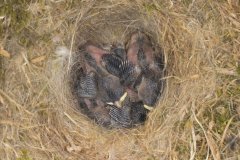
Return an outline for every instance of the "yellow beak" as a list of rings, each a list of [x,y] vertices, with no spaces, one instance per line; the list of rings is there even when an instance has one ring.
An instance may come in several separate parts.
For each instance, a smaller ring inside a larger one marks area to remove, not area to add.
[[[150,111],[154,109],[153,108],[152,106],[144,105],[144,108]]]

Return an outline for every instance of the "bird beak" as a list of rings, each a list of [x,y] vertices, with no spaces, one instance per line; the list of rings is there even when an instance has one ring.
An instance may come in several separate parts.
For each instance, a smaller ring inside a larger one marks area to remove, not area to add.
[[[115,105],[119,108],[123,107],[122,106],[122,102],[123,103],[127,95],[127,92],[126,92],[121,96],[123,97],[120,97],[119,101],[114,102]]]
[[[120,103],[121,105],[122,103],[125,99],[127,95],[127,92],[125,92],[122,97],[121,97],[119,101]]]
[[[110,102],[106,102],[106,104],[110,105],[114,105],[114,103]]]
[[[115,106],[117,106],[119,108],[123,107],[122,106],[120,102],[119,101],[115,101],[117,102],[114,102]]]
[[[152,106],[144,105],[144,108],[150,111],[154,109],[153,108]]]

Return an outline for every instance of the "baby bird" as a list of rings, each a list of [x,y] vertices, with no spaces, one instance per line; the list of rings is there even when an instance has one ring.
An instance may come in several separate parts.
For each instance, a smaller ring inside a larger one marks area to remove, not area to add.
[[[126,96],[124,94],[124,88],[120,83],[119,78],[116,76],[119,74],[119,70],[117,68],[118,66],[121,62],[121,58],[116,55],[110,53],[92,44],[89,44],[85,45],[85,51],[84,56],[87,68],[89,68],[89,70],[93,70],[96,74],[96,80],[98,83],[97,88],[98,86],[98,97],[105,103],[110,104],[114,104],[120,107],[122,105],[118,102],[120,101],[122,96]]]
[[[89,118],[93,119],[99,124],[106,127],[109,127],[111,123],[109,112],[109,106],[106,102],[112,102],[117,101],[123,92],[123,89],[119,82],[115,76],[111,75],[101,67],[101,57],[108,53],[99,48],[92,45],[86,45],[82,50],[86,52],[82,52],[84,56],[83,57],[85,63],[81,67],[75,68],[75,73],[74,78],[75,76],[74,86],[76,90],[77,99],[82,113],[86,114]]]
[[[111,127],[118,127],[119,123],[117,123],[109,113],[111,108],[119,108],[113,104],[109,105],[103,101],[108,101],[108,95],[106,98],[106,93],[102,93],[101,91],[105,92],[109,92],[110,96],[110,98],[114,98],[114,91],[104,89],[106,89],[112,88],[107,86],[109,83],[112,84],[111,79],[108,79],[108,77],[100,78],[96,81],[96,72],[94,72],[89,69],[85,69],[85,73],[83,68],[79,68],[79,69],[75,71],[79,79],[78,80],[79,84],[75,85],[77,90],[77,97],[78,103],[82,113],[83,113],[100,125],[108,128]],[[121,125],[122,127],[125,125]]]
[[[99,124],[103,126],[108,127],[111,123],[110,119],[109,110],[106,108],[104,103],[97,97],[97,85],[95,77],[95,72],[89,71],[84,67],[79,67],[78,65],[74,65],[72,69],[75,73],[71,73],[73,78],[72,85],[72,90],[74,95],[75,95],[79,105],[79,108],[83,114],[87,115],[89,118],[94,120]]]
[[[121,127],[128,128],[132,127],[135,125],[141,124],[145,122],[147,117],[147,113],[150,112],[145,108],[144,107],[142,102],[131,102],[129,98],[127,96],[126,100],[125,100],[122,108],[120,108],[113,106],[110,108],[110,112],[109,112],[111,119],[111,124],[115,126],[118,126],[118,128],[123,128]]]
[[[157,60],[163,60],[154,55],[154,52],[153,47],[150,40],[148,36],[141,32],[137,32],[133,34],[132,34],[131,38],[128,44],[128,48],[127,55],[128,59],[133,66],[134,66],[132,72],[134,74],[130,74],[130,79],[135,79],[130,87],[133,90],[137,92],[139,100],[143,101],[144,105],[148,108],[154,106],[157,100],[161,90],[163,84],[162,83],[160,79],[162,75],[162,65],[158,65],[164,63],[162,62],[157,62]]]

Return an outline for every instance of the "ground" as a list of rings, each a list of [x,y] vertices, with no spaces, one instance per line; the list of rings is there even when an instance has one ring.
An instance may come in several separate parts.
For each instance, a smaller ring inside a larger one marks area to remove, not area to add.
[[[41,0],[11,0],[7,1],[1,0],[0,5],[0,134],[0,159],[16,159],[20,160],[41,159],[144,159],[148,160],[161,159],[224,159],[235,160],[240,159],[240,38],[240,0],[201,1],[197,0],[165,0],[161,1],[149,0],[138,0],[134,1],[120,0],[89,1]],[[163,48],[165,54],[167,67],[166,86],[164,93],[156,107],[149,115],[145,125],[132,129],[123,129],[107,130],[96,125],[78,111],[71,95],[68,91],[68,73],[72,55],[77,53],[77,46],[88,40],[92,40],[101,43],[125,42],[129,34],[136,29],[143,30],[151,36],[155,43]]]

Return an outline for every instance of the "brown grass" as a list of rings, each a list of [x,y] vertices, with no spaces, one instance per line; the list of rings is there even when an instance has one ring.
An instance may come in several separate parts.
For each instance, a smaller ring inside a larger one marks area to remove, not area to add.
[[[240,159],[240,153],[240,23],[240,4],[238,0],[204,1],[186,0],[182,1],[149,1],[139,0],[130,2],[126,0],[110,1],[38,1],[24,1],[18,4],[11,1],[0,4],[0,8],[6,7],[0,14],[1,25],[0,29],[2,50],[6,51],[11,55],[0,54],[0,159],[17,159],[21,160],[38,159],[142,159],[150,160],[157,159]],[[106,130],[97,126],[77,110],[68,91],[67,75],[71,61],[71,55],[75,54],[77,50],[76,46],[90,39],[102,43],[125,42],[129,33],[137,29],[141,29],[151,35],[155,42],[163,47],[166,55],[168,74],[165,92],[156,109],[149,114],[148,120],[144,126],[129,130]],[[12,11],[16,8],[21,11],[18,18],[11,12],[7,10],[7,6],[14,6]],[[66,52],[62,55],[55,50],[61,46],[65,46],[70,52]],[[23,19],[20,14],[27,15],[28,19]]]

